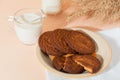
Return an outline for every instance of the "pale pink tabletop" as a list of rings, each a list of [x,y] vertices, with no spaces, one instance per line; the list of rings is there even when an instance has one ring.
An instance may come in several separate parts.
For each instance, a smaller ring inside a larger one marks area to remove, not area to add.
[[[7,20],[8,16],[13,15],[13,13],[19,9],[24,8],[40,8],[40,0],[0,0],[0,32],[0,80],[44,80],[46,79],[44,71],[44,68],[41,67],[35,53],[35,45],[33,46],[29,46],[23,45],[23,44],[19,42],[18,38],[16,36],[15,32],[8,28],[7,24]],[[8,26],[11,27],[13,26]]]
[[[40,8],[40,0],[0,0],[0,11],[1,9],[0,16],[0,80],[45,80],[46,78],[45,74],[45,70],[40,64],[36,56],[35,49],[36,49],[36,45],[30,46],[25,45],[19,42],[18,38],[17,38],[15,33],[14,31],[9,29],[7,24],[7,20],[8,16],[13,15],[13,13],[19,9],[24,8]],[[104,29],[113,28],[120,25],[120,24],[107,25],[103,25],[93,24],[93,22],[81,20],[77,20],[65,26],[65,20],[66,16],[65,16],[67,13],[67,9],[65,12],[64,10],[61,14],[54,16],[48,16],[44,24],[43,31],[54,30],[52,29],[59,28],[69,27],[78,26],[84,26],[84,28],[85,28],[96,31],[96,30],[100,30]],[[67,4],[65,7],[66,7],[69,5]],[[69,13],[69,10],[68,11]],[[57,22],[54,22],[55,21]]]

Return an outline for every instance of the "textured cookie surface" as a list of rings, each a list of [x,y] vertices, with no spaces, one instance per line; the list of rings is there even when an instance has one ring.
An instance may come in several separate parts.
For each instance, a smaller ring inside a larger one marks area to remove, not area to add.
[[[49,31],[44,33],[40,36],[39,41],[39,45],[42,51],[48,54],[48,55],[52,55],[57,56],[62,55],[62,52],[61,52],[55,48],[53,44],[52,43],[52,38],[54,33],[51,31]]]
[[[53,62],[54,67],[58,70],[63,70],[65,59],[65,57],[56,56],[58,57],[54,57]]]
[[[86,33],[78,31],[71,31],[65,38],[65,40],[71,48],[80,53],[81,54],[93,54],[91,53],[95,52],[96,48],[95,43]]]
[[[65,38],[65,35],[69,34],[70,30],[61,29],[58,29],[54,30],[53,42],[55,47],[59,50],[64,53],[75,53],[75,51],[71,48],[69,47],[64,38]]]
[[[70,55],[72,56],[63,57],[65,56],[55,56],[53,60],[52,59],[53,65],[57,70],[62,71],[68,73],[74,74],[81,73],[84,71],[84,68],[80,65],[75,62],[72,58],[74,57],[71,57],[75,55]]]
[[[66,57],[63,70],[66,72],[74,74],[78,73],[82,73],[84,70],[84,68],[80,65],[73,61],[72,56],[68,56],[70,57]]]
[[[95,57],[90,55],[81,55],[83,56],[79,55],[75,55],[74,57],[73,55],[73,60],[78,64],[84,67],[85,70],[91,73],[95,73],[100,69],[101,65],[100,61]]]

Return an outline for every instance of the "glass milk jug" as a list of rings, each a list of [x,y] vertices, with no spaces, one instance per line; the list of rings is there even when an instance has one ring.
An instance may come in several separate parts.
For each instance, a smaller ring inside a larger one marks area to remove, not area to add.
[[[40,9],[20,9],[22,10],[18,10],[14,15],[9,17],[8,21],[13,21],[14,25],[14,29],[16,33],[17,36],[22,43],[27,44],[35,44],[37,42],[38,38],[40,35],[42,27],[43,19],[44,21],[45,16],[42,10]]]

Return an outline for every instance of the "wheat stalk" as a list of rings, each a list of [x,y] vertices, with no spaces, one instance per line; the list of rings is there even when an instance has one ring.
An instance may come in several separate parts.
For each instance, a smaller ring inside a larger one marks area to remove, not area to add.
[[[90,18],[92,17],[102,21],[105,22],[103,21],[107,22],[105,21],[110,22],[119,21],[120,19],[120,0],[72,0],[72,4],[73,2],[72,6],[75,6],[75,9],[76,11],[69,15],[68,14],[67,21],[69,22],[74,19],[80,16],[88,16]]]

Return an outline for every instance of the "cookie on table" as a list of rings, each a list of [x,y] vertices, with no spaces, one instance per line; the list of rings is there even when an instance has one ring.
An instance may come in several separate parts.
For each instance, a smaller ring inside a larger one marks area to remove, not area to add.
[[[53,31],[46,31],[48,32],[44,32],[39,38],[39,42],[38,42],[40,49],[44,52],[49,55],[58,56],[62,55],[63,53],[56,49],[52,43],[53,42],[52,37],[53,39],[53,33],[54,35]]]
[[[69,46],[66,42],[64,38],[68,33],[69,35],[70,30],[61,29],[58,29],[54,30],[53,40],[53,44],[55,47],[56,48],[62,52],[67,54],[67,53],[71,54],[69,53],[75,53],[75,50],[74,50],[70,47]]]
[[[95,73],[99,70],[101,66],[101,62],[95,57],[91,55],[77,55],[73,56],[73,59],[75,62],[83,67],[84,67],[85,70],[91,73]]]
[[[96,49],[96,45],[94,40],[85,33],[81,31],[82,32],[78,31],[71,31],[65,38],[65,40],[69,46],[77,52],[79,52],[81,54],[90,54],[94,53]]]

